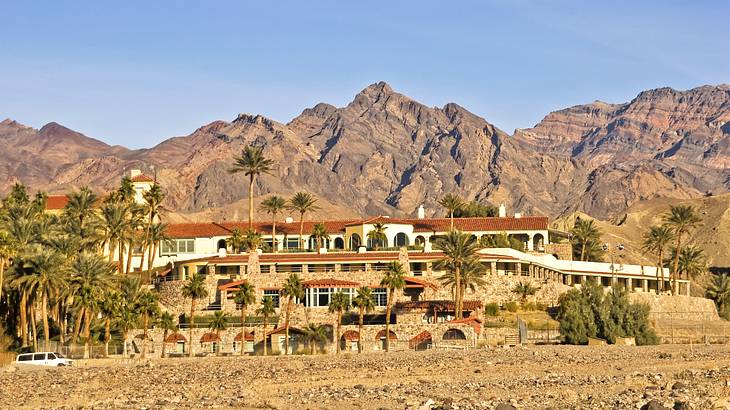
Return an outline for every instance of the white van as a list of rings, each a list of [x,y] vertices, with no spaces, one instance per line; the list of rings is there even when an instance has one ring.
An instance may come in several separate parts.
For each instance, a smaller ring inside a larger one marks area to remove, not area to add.
[[[59,367],[72,365],[72,361],[65,358],[62,354],[55,352],[37,352],[35,353],[31,353],[21,354],[16,357],[16,364],[35,365],[50,366]]]

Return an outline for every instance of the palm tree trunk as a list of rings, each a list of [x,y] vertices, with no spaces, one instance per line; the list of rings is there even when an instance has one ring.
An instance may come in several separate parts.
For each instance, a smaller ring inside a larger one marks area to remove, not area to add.
[[[265,314],[264,318],[264,322],[263,337],[264,335],[263,342],[263,351],[264,351],[263,355],[267,357],[267,332],[268,318]]]
[[[254,215],[253,202],[254,180],[255,176],[256,175],[252,174],[248,177],[250,177],[249,186],[249,204],[248,202],[249,208],[249,217],[248,226],[249,230],[253,229],[253,221]]]
[[[657,293],[663,292],[664,290],[664,281],[663,260],[663,251],[661,248],[659,252],[659,257],[658,266],[661,272],[657,272],[661,275],[661,281],[659,285],[658,283],[657,289]]]
[[[195,298],[191,298],[190,318],[189,327],[189,342],[190,346],[189,351],[188,353],[189,357],[193,357],[193,330],[194,320],[195,302]]]
[[[304,216],[304,212],[300,212],[300,220],[299,239],[299,248],[302,249],[304,248],[303,243],[303,230]]]
[[[245,326],[246,314],[246,310],[245,306],[242,306],[241,313],[241,326],[242,332],[241,330],[242,337],[241,341],[240,356],[243,356],[246,343],[246,331]]]
[[[78,343],[78,338],[80,334],[81,330],[81,326],[85,313],[85,309],[86,308],[82,307],[77,314],[75,319],[74,328],[73,339],[73,343]]]
[[[394,290],[391,288],[389,292],[389,296],[386,311],[386,320],[385,343],[385,351],[387,352],[389,351],[390,339],[389,337],[390,331],[391,311],[394,294]]]
[[[119,260],[118,263],[119,273],[122,273],[124,270],[124,243],[120,240],[118,247]]]
[[[127,260],[125,270],[125,274],[129,274],[131,270],[132,261],[133,249],[133,241],[129,240],[127,248],[128,248],[127,256]]]
[[[141,358],[145,358],[146,356],[147,344],[147,336],[149,321],[149,315],[145,313],[143,316],[143,327],[144,325],[143,336],[142,347]]]
[[[339,354],[341,350],[340,341],[341,322],[342,312],[338,310],[337,316],[336,329],[336,353]]]
[[[41,307],[43,320],[44,340],[44,349],[48,352],[50,349],[50,343],[49,324],[47,308],[47,304],[48,296],[46,291],[42,289],[42,303]]]
[[[93,313],[91,308],[86,308],[86,318],[84,328],[85,345],[85,349],[84,358],[90,358],[91,339],[90,341],[91,322],[93,318]]]
[[[456,291],[455,300],[455,313],[456,319],[461,319],[460,300],[461,283],[460,272],[460,267],[457,263],[454,270],[455,282],[455,293]]]
[[[60,330],[59,335],[59,340],[61,345],[65,345],[65,335],[67,328],[66,314],[66,310],[65,306],[61,303],[59,303],[59,317],[58,321]]]
[[[585,260],[585,253],[586,245],[585,241],[582,241],[581,250],[580,262]]]
[[[156,241],[153,246],[153,250],[151,254],[150,255],[150,261],[148,267],[148,269],[150,269],[154,266],[155,258],[156,260],[156,255],[158,251],[158,244]]]
[[[672,287],[672,295],[676,295],[677,291],[677,278],[679,262],[679,258],[681,249],[681,232],[677,232],[677,238],[675,255],[673,269],[670,280]]]
[[[33,340],[33,345],[34,351],[38,351],[38,345],[37,343],[38,339],[37,333],[35,308],[32,303],[29,309],[30,311],[30,318]]]
[[[363,327],[364,317],[364,308],[360,308],[359,317],[358,338],[358,353],[362,353],[362,342],[361,344]]]
[[[161,358],[165,358],[166,356],[166,340],[168,335],[168,331],[166,328],[163,333],[163,337],[161,354]]]
[[[105,343],[105,357],[109,357],[109,344],[111,337],[110,330],[111,320],[108,316],[105,320],[105,335],[104,339]]]
[[[292,296],[289,296],[288,298],[286,310],[285,321],[285,355],[289,355],[289,334],[290,316],[292,300]]]
[[[454,214],[453,210],[450,210],[450,230],[452,230],[453,232],[454,226]]]
[[[27,316],[28,318],[27,311],[27,292],[23,289],[22,293],[20,305],[20,328],[22,340],[23,347],[28,346],[28,329]]]
[[[276,213],[273,213],[272,222],[272,239],[273,253],[277,253],[278,252],[278,248],[276,236]]]
[[[3,288],[4,278],[5,263],[5,259],[4,257],[0,257],[0,299],[2,299]]]
[[[123,357],[126,358],[128,357],[127,342],[126,344],[127,334],[128,332],[123,330],[122,333],[123,352]]]

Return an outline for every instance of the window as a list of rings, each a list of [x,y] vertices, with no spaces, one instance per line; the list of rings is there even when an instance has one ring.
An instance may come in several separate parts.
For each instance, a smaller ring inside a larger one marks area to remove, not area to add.
[[[395,237],[394,244],[397,247],[408,246],[409,244],[409,240],[408,236],[404,233],[402,232],[398,232]]]
[[[33,355],[33,361],[41,361],[45,360],[45,353],[42,353],[38,354],[38,353]]]
[[[305,306],[310,307],[326,307],[330,304],[331,295],[338,292],[341,292],[348,296],[348,297],[351,302],[354,295],[354,288],[307,288],[305,291]]]
[[[311,272],[332,272],[336,269],[334,264],[311,264],[309,265],[308,266],[308,271]]]
[[[365,264],[342,264],[341,267],[341,271],[348,272],[366,271],[365,270]]]
[[[283,264],[279,265],[277,263],[276,267],[276,271],[279,272],[301,272],[302,270],[302,265]]]
[[[33,356],[32,354],[21,354],[23,355],[19,355],[17,361],[31,361]]]
[[[299,248],[299,243],[298,238],[287,238],[285,242],[284,243],[285,248],[288,249],[295,249]]]
[[[52,360],[56,359],[56,358],[55,354],[51,353],[50,354],[49,352],[47,356],[48,360]]]
[[[260,265],[260,273],[270,273],[270,265]],[[246,273],[248,273],[247,271]]]
[[[372,293],[375,306],[379,307],[383,307],[387,306],[387,289],[385,288],[374,288]]]
[[[414,276],[421,276],[424,271],[426,270],[425,267],[425,263],[419,262],[415,262],[411,263],[410,269]]]
[[[160,255],[169,255],[185,253],[195,253],[195,239],[173,239],[166,241],[162,241],[160,247]]]
[[[279,290],[277,289],[270,289],[268,290],[264,290],[263,293],[264,298],[267,297],[271,297],[271,298],[274,303],[274,307],[279,309],[280,305],[280,297]]]

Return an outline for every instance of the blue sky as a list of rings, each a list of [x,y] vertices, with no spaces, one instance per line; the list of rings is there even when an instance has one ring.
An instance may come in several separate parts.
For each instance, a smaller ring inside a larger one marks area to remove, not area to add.
[[[454,101],[510,133],[517,127],[531,127],[550,111],[598,99],[609,102],[627,102],[641,90],[669,86],[679,89],[730,82],[730,1],[544,1],[512,0],[474,1],[283,1],[273,2],[215,1],[87,1],[0,1],[3,17],[0,26],[0,119],[8,117],[37,128],[52,120],[109,143],[146,148],[172,136],[187,135],[199,126],[218,119],[231,120],[240,112],[262,114],[285,123],[306,108],[322,101],[343,107],[365,86],[384,79],[396,90],[433,107]]]

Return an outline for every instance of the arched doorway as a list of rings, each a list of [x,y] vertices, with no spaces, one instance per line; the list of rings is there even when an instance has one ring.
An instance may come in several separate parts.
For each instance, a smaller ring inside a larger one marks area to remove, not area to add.
[[[223,249],[228,249],[227,247],[227,243],[225,239],[220,239],[217,244],[217,248],[218,250]],[[235,253],[238,251],[234,249],[233,248],[233,253]]]
[[[423,331],[411,339],[409,343],[409,348],[419,351],[426,350],[432,347],[433,343],[431,334],[427,331]]]
[[[173,353],[181,354],[186,353],[186,344],[187,340],[185,336],[176,332],[169,335],[164,341],[164,343],[174,345],[174,349],[167,349],[168,352]]]
[[[409,240],[408,236],[404,233],[402,232],[398,232],[400,233],[397,233],[394,239],[394,246],[398,247],[409,246]]]
[[[344,249],[344,240],[345,239],[338,237],[334,239],[334,248],[337,249]]]
[[[358,233],[354,233],[350,236],[349,241],[349,248],[352,250],[356,250],[361,246],[362,242],[362,240]]]
[[[466,337],[462,330],[451,328],[453,329],[448,329],[444,334],[442,338],[444,339],[442,340],[466,340]]]
[[[425,245],[425,240],[424,236],[420,235],[418,235],[415,239],[415,245],[417,246],[424,247]]]
[[[344,351],[348,351],[358,352],[358,345],[357,343],[359,338],[359,332],[352,330],[348,330],[341,336],[340,341],[340,349]]]
[[[533,249],[536,251],[544,251],[544,239],[543,235],[538,233],[533,236]]]
[[[379,348],[382,350],[386,349],[385,348],[385,342],[386,336],[385,338],[386,333],[384,328],[383,330],[379,331],[374,339],[379,343]],[[390,332],[389,330],[389,335],[388,340],[389,338],[390,347],[393,347],[394,343],[398,341],[397,335],[391,330]]]

